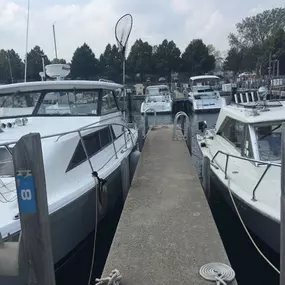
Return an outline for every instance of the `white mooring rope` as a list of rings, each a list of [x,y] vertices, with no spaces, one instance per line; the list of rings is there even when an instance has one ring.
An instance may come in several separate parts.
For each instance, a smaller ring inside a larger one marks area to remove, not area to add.
[[[279,271],[270,260],[266,257],[258,246],[255,242],[249,231],[246,226],[241,216],[236,204],[234,200],[233,195],[230,189],[230,180],[228,176],[228,191],[232,202],[237,214],[242,225],[250,240],[258,252],[269,265],[279,274],[280,274],[280,269]]]
[[[114,269],[108,277],[104,278],[96,278],[96,280],[94,281],[99,282],[95,284],[97,285],[119,285],[122,278],[122,276],[118,269]]]
[[[233,269],[229,266],[225,264],[217,262],[213,263],[210,263],[206,264],[201,267],[199,272],[201,276],[205,279],[209,281],[215,281],[217,285],[227,285],[226,281],[227,282],[232,282],[235,278],[235,273]]]

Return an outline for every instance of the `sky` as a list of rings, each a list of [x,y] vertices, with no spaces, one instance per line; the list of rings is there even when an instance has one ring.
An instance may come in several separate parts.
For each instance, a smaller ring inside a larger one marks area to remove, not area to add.
[[[36,45],[40,46],[51,59],[55,57],[52,26],[55,22],[58,56],[70,61],[76,48],[86,42],[98,58],[108,43],[116,44],[114,34],[116,21],[126,13],[132,13],[134,23],[129,42],[129,47],[138,37],[152,45],[156,45],[166,38],[175,42],[182,52],[193,38],[201,38],[205,43],[214,45],[216,49],[225,52],[229,49],[227,35],[235,30],[235,24],[247,17],[267,9],[285,6],[284,0],[195,0],[59,0],[30,0],[30,13],[28,49]],[[28,0],[0,0],[0,49],[14,49],[23,58],[25,54],[27,11]]]

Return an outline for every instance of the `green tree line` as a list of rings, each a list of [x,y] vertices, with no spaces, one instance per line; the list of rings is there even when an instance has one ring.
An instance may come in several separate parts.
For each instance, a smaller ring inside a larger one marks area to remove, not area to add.
[[[279,60],[280,70],[280,74],[285,74],[285,8],[277,8],[270,10],[266,10],[254,16],[248,17],[236,24],[236,33],[231,33],[229,36],[230,49],[225,60],[224,68],[233,71],[237,73],[245,71],[254,71],[260,75],[265,75],[273,72],[272,67],[269,71],[270,62]]]
[[[165,77],[169,79],[172,72],[184,72],[190,75],[204,74],[214,69],[215,65],[215,56],[211,53],[213,46],[207,47],[201,39],[193,39],[182,54],[174,42],[166,39],[158,46],[153,46],[139,38],[131,47],[127,59],[126,67],[127,80],[133,82],[137,81],[140,82],[153,77]],[[70,62],[71,68],[71,73],[69,77],[73,79],[87,79],[91,80],[101,78],[112,80],[118,82],[122,82],[122,56],[116,45],[108,44],[102,54],[97,58],[91,48],[85,43],[76,49]],[[24,73],[24,62],[14,50],[2,50],[0,52],[0,82],[6,83],[23,81]],[[35,46],[27,55],[27,60],[28,64],[27,71],[27,81],[40,80],[39,72],[43,70],[42,63],[43,58],[46,65],[52,63],[66,63],[65,59],[56,59],[50,60],[39,46]]]
[[[244,71],[255,72],[260,75],[265,75],[273,71],[269,68],[269,62],[279,61],[280,74],[285,74],[285,8],[277,8],[270,10],[266,10],[251,17],[247,17],[240,22],[236,24],[236,33],[229,34],[229,42],[230,48],[224,60],[223,68],[237,74]],[[155,79],[162,77],[169,79],[172,72],[182,72],[188,76],[208,73],[214,69],[216,59],[221,59],[221,54],[211,45],[206,46],[201,39],[193,39],[182,53],[173,40],[164,39],[161,44],[153,46],[139,38],[130,48],[127,60],[126,68],[127,80],[134,82],[142,82],[148,78]],[[85,43],[76,49],[70,62],[71,68],[70,79],[93,79],[104,78],[118,82],[122,82],[122,57],[116,45],[108,44],[102,54],[97,58],[89,46]],[[0,83],[6,83],[23,81],[24,73],[24,62],[14,50],[2,50],[0,52]],[[27,73],[27,81],[40,80],[39,73],[42,69],[42,58],[46,64],[53,63],[66,63],[65,59],[56,59],[50,60],[39,46],[35,46],[27,55],[28,68]]]

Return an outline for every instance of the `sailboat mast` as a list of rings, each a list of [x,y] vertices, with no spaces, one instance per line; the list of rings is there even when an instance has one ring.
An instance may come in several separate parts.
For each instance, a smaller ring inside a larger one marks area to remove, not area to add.
[[[53,33],[54,41],[55,55],[56,59],[58,59],[57,50],[56,40],[55,31],[55,24],[53,24]]]
[[[28,43],[29,27],[29,22],[30,6],[30,0],[28,0],[28,4],[27,19],[26,34],[26,44],[25,59],[25,67],[24,78],[24,82],[26,82],[27,76],[27,57],[28,47]]]

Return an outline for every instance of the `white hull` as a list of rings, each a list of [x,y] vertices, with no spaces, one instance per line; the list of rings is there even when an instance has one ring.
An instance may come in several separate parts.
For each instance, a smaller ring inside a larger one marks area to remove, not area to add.
[[[195,112],[201,112],[206,111],[204,112],[211,111],[216,111],[218,112],[222,107],[226,105],[225,100],[224,98],[220,97],[217,99],[206,99],[196,100],[192,98],[189,98],[190,102],[192,106],[192,110]]]
[[[275,251],[279,253],[280,249],[280,217],[278,213],[280,205],[276,204],[275,208],[270,205],[278,194],[278,187],[280,187],[280,180],[277,179],[280,174],[280,170],[272,167],[256,189],[256,201],[253,201],[253,190],[259,179],[262,175],[266,166],[256,167],[253,163],[239,160],[233,158],[229,158],[227,174],[228,172],[228,179],[226,179],[224,173],[226,162],[226,155],[219,154],[214,161],[215,166],[211,165],[211,176],[216,184],[217,185],[216,189],[220,192],[231,207],[233,207],[233,204],[229,194],[228,185],[237,205],[242,217],[247,227],[269,246]],[[208,156],[211,160],[217,151],[216,146],[212,146],[210,151],[208,147],[201,147],[200,143],[198,143],[203,156]],[[219,147],[224,148],[224,152],[228,152],[226,145]],[[270,198],[270,194],[273,196]]]
[[[263,213],[253,208],[247,203],[238,196],[232,193],[236,204],[241,215],[247,227],[251,231],[262,240],[271,248],[276,252],[280,254],[280,223],[274,220]],[[215,172],[211,169],[211,177],[216,187],[215,187],[220,193],[235,213],[236,213],[234,206],[229,194],[227,185],[217,176]]]
[[[93,231],[95,227],[95,220],[96,216],[95,205],[95,187],[94,187],[72,202],[50,215],[50,219],[51,235],[53,251],[53,256],[55,264],[65,257],[69,253]],[[118,163],[118,167],[106,177],[102,177],[107,180],[107,207],[103,214],[98,214],[98,222],[100,222],[106,213],[112,209],[118,199],[122,199],[121,174],[120,167],[120,163]],[[22,285],[27,283],[27,274],[26,267],[21,260],[21,272],[19,277],[6,277],[0,276],[0,284],[11,285]],[[125,157],[129,156],[131,152],[129,150],[125,155]],[[18,232],[13,237],[18,238]]]

